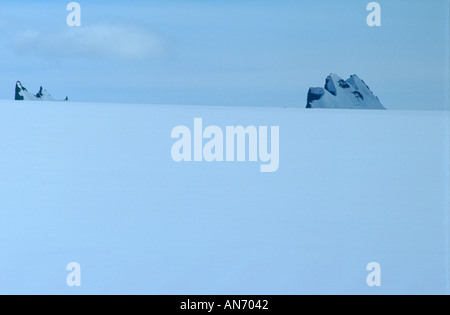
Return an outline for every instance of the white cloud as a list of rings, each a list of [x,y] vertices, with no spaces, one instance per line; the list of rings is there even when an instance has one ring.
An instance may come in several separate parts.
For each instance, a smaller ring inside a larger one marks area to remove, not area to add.
[[[14,41],[14,46],[16,50],[22,53],[29,53],[43,55],[47,57],[60,58],[89,57],[126,59],[139,60],[151,58],[161,54],[164,46],[163,41],[159,36],[152,32],[145,29],[133,27],[122,27],[111,25],[95,25],[69,28],[63,32],[55,33],[45,33],[40,31],[30,30],[16,34]]]

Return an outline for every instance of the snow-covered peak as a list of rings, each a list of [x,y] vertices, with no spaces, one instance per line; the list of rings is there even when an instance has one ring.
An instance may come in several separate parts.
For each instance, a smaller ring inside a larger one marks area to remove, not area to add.
[[[326,79],[325,88],[326,90],[332,94],[332,95],[337,96],[339,89],[348,89],[349,87],[348,83],[341,78],[341,77],[335,74],[330,74]]]
[[[353,75],[346,81],[336,74],[330,74],[326,79],[324,88],[310,88],[307,101],[307,108],[336,108],[359,109],[386,109],[372,92],[368,86],[357,75]]]
[[[43,89],[43,87],[41,86],[39,91],[36,95],[37,98],[42,100],[45,101],[54,101],[53,97],[46,91],[48,90]]]
[[[55,101],[55,100],[41,85],[39,92],[35,95],[32,94],[28,92],[28,90],[24,87],[20,81],[16,81],[15,96],[15,100],[24,101]],[[68,101],[68,97],[66,97],[65,101]]]
[[[339,80],[339,79],[332,75],[331,75],[326,78],[325,89],[330,93],[335,96],[337,95],[337,83]]]
[[[23,90],[26,90],[23,86],[20,81],[17,81],[16,84],[16,88]]]
[[[25,101],[32,100],[36,100],[36,96],[28,92],[26,88],[24,87],[20,81],[18,81],[16,82],[15,95],[15,100],[27,100]]]

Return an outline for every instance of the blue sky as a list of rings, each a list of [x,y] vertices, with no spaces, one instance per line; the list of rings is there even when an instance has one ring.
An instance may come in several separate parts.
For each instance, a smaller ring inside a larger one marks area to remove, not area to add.
[[[363,78],[388,109],[448,109],[448,0],[421,1],[417,0],[379,1],[382,8],[382,27],[370,28],[366,23],[368,1],[225,1],[79,1],[82,8],[82,27],[70,29],[66,24],[68,1],[50,1],[2,1],[0,8],[0,99],[13,99],[15,81],[20,80],[30,91],[36,92],[42,84],[55,98],[64,98],[67,94],[72,101],[150,103],[168,104],[305,107],[308,88],[312,86],[323,86],[325,78],[331,71],[345,78],[354,73]]]

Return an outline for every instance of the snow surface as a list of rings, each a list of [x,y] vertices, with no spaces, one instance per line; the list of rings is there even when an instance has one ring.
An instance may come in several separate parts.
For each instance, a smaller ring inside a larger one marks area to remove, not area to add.
[[[0,104],[0,293],[101,294],[137,293],[160,294],[282,294],[323,293],[392,294],[450,293],[448,272],[449,112],[373,111],[207,107],[43,102],[38,103],[5,101]],[[275,125],[280,126],[280,170],[275,173],[259,173],[259,163],[174,163],[171,158],[171,130],[178,125],[193,126],[194,117],[202,117],[205,125]],[[66,287],[66,264],[77,261],[82,266],[82,288]],[[382,266],[382,288],[368,288],[366,265],[376,261]]]

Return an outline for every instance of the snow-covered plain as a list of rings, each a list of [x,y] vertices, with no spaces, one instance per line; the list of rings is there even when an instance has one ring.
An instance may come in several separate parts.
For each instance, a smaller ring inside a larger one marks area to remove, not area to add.
[[[449,113],[436,111],[379,111],[212,107],[1,101],[0,106],[0,293],[46,293],[75,294],[88,293],[207,294],[257,294],[348,293],[366,294],[421,293],[450,293],[448,272],[449,232]],[[205,125],[280,126],[280,169],[275,173],[260,173],[258,163],[175,163],[171,157],[171,130],[178,125],[192,126],[195,117],[202,117]],[[79,289],[66,287],[66,264],[77,261],[82,266],[82,285]],[[382,287],[368,288],[366,265],[377,261],[382,266]]]

